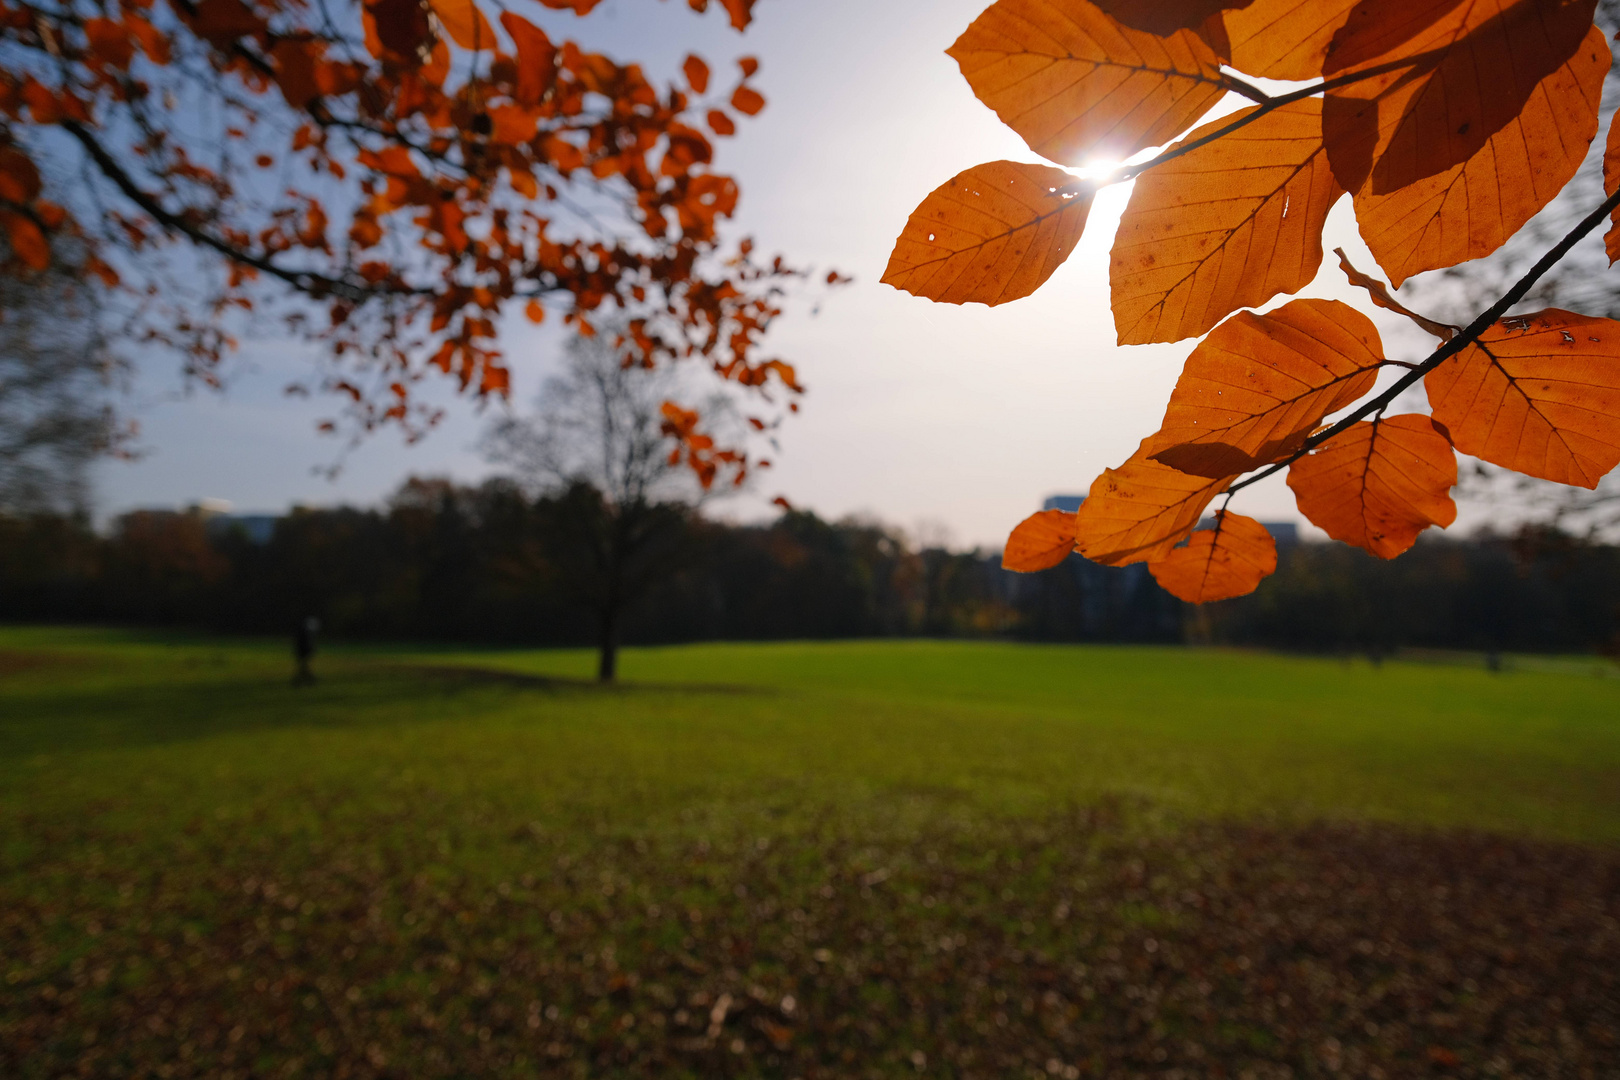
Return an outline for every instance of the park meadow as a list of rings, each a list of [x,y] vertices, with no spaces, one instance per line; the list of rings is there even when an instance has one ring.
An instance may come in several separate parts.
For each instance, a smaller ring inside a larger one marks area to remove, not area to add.
[[[1202,649],[912,641],[700,645],[626,650],[619,686],[595,686],[590,652],[341,647],[319,656],[316,685],[294,689],[284,643],[96,630],[13,629],[0,632],[0,1071],[9,1076],[1246,1076],[1614,1076],[1620,1001],[1620,678],[1607,660],[1509,658],[1507,669]]]

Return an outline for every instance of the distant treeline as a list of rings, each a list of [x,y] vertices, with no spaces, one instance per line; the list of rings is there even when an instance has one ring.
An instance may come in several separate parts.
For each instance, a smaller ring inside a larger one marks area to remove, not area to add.
[[[1283,548],[1279,570],[1250,597],[1193,610],[1163,593],[1141,565],[1113,570],[1076,559],[1037,575],[1001,571],[998,555],[914,547],[898,530],[863,521],[827,522],[810,513],[789,512],[767,525],[737,526],[683,512],[658,555],[663,574],[629,607],[621,635],[626,643],[889,636],[997,637],[1044,641],[1213,642],[1317,651],[1388,651],[1402,646],[1525,651],[1611,651],[1620,645],[1620,549],[1541,532],[1507,539],[1430,539],[1388,564],[1343,545],[1304,543]],[[413,479],[384,508],[295,510],[257,538],[232,520],[190,512],[144,511],[125,515],[103,536],[79,518],[0,518],[0,620],[117,623],[251,633],[287,633],[303,616],[316,615],[328,634],[345,637],[546,645],[593,645],[596,631],[565,520],[580,492],[531,499],[506,481],[463,487]]]

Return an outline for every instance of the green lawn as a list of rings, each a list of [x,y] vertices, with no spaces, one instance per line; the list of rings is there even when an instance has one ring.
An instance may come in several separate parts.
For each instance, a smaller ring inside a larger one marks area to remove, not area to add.
[[[472,1075],[917,1075],[1007,1075],[1014,1059],[1046,1074],[1105,1073],[1204,1014],[1158,1015],[1117,1059],[1086,1048],[1085,1023],[1113,1030],[1083,991],[1102,968],[1064,960],[1138,936],[1197,881],[1355,848],[1422,874],[1454,857],[1456,843],[1519,844],[1517,860],[1608,859],[1620,834],[1620,679],[1576,672],[1492,674],[1464,668],[1292,658],[1222,651],[938,642],[718,645],[627,650],[620,689],[590,686],[588,653],[331,648],[318,658],[319,685],[294,690],[285,645],[84,630],[0,629],[0,1075]],[[1264,1071],[1318,1060],[1320,1036],[1271,1007],[1234,1026],[1229,1009],[1189,1046]],[[1067,971],[1026,994],[993,956],[977,984],[965,959],[927,977],[966,980],[943,1020],[916,971],[981,943]],[[1365,1034],[1353,1037],[1424,1069],[1505,1050]],[[1451,853],[1403,861],[1387,852],[1430,837]],[[891,947],[900,954],[839,967],[832,957]],[[815,913],[837,891],[875,906]],[[1172,918],[1194,950],[1219,937]],[[1143,858],[1165,869],[1131,886]],[[1065,1001],[1062,1031],[1041,1010]],[[1026,1022],[1015,1051],[995,1041]],[[953,1011],[986,994],[978,1019]],[[1095,905],[1089,921],[1052,914]],[[928,925],[909,953],[895,942]]]

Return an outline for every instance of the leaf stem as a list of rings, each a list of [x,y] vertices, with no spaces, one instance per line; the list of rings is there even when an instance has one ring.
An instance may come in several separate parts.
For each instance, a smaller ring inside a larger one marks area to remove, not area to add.
[[[1415,365],[1382,393],[1364,403],[1354,411],[1325,430],[1305,440],[1298,450],[1284,460],[1277,462],[1231,486],[1227,491],[1234,493],[1284,469],[1316,447],[1332,439],[1363,419],[1388,407],[1400,394],[1442,363],[1475,342],[1529,292],[1535,283],[1567,255],[1573,246],[1605,220],[1620,204],[1620,189],[1617,189],[1540,258],[1514,285],[1459,333],[1443,343],[1424,361]]]

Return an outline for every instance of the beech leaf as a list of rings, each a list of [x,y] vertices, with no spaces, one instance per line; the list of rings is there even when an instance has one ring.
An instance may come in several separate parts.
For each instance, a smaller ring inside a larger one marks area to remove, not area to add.
[[[1179,30],[1194,30],[1227,7],[1242,7],[1251,0],[1097,0],[1097,6],[1110,16],[1127,27],[1157,36],[1168,36]]]
[[[474,0],[429,0],[429,4],[450,37],[461,48],[469,50],[493,50],[497,44],[493,28]]]
[[[1334,34],[1342,27],[1359,0],[1255,0],[1247,5],[1222,12],[1222,20],[1228,41],[1228,54],[1233,68],[1250,75],[1281,80],[1302,81],[1320,78]]]
[[[1607,135],[1603,164],[1604,187],[1606,195],[1613,195],[1620,186],[1620,112],[1611,121]],[[1620,206],[1611,212],[1611,227],[1605,235],[1605,247],[1611,266],[1620,259]]]
[[[8,211],[0,211],[0,223],[4,224],[13,253],[28,267],[37,271],[45,270],[50,264],[50,245],[43,232],[35,222],[20,214]]]
[[[1160,559],[1149,562],[1148,569],[1160,586],[1184,602],[1200,604],[1241,596],[1252,592],[1264,578],[1276,571],[1277,559],[1275,541],[1263,525],[1251,518],[1223,510],[1216,513],[1214,528],[1194,531],[1185,545],[1176,547]]]
[[[1375,305],[1404,316],[1422,329],[1444,342],[1460,331],[1459,327],[1430,319],[1411,310],[1395,299],[1385,283],[1356,269],[1350,262],[1343,249],[1339,248],[1334,250],[1339,259],[1341,268],[1350,283],[1365,290]]]
[[[1456,507],[1449,493],[1457,480],[1456,458],[1449,440],[1427,415],[1407,414],[1357,423],[1290,465],[1287,480],[1302,514],[1334,539],[1357,546],[1381,558],[1390,559],[1409,549],[1422,531],[1432,525],[1447,527],[1456,519]]]
[[[1315,277],[1322,259],[1321,234],[1329,209],[1343,192],[1334,179],[1321,141],[1321,105],[1318,99],[1307,99],[1278,108],[1243,127],[1150,170],[1137,179],[1116,235],[1110,266],[1113,314],[1120,345],[1175,340],[1203,334],[1235,309],[1259,305],[1278,294],[1299,291]],[[1258,109],[1249,109],[1196,130],[1187,139],[1192,141]]]
[[[1045,510],[1032,515],[1020,523],[1010,535],[1004,549],[1002,563],[1005,569],[1020,572],[1036,572],[1058,565],[1075,550],[1076,517],[1075,513],[1056,510]]]
[[[1365,315],[1336,300],[1299,299],[1264,315],[1242,312],[1223,323],[1191,353],[1173,392],[1159,433],[1150,440],[1152,459],[1186,473],[1207,478],[1236,475],[1284,458],[1297,450],[1327,415],[1354,402],[1372,389],[1383,357],[1377,330]]]
[[[531,107],[538,105],[546,92],[556,81],[556,49],[546,34],[527,20],[512,12],[503,12],[500,17],[502,25],[514,42],[517,54],[517,73],[513,96],[518,104]]]
[[[1218,58],[1207,43],[1187,29],[1162,38],[1123,26],[1087,0],[998,0],[983,12],[948,50],[979,99],[987,105],[1037,153],[1060,164],[1081,164],[1091,157],[1118,159],[1166,142],[1188,128],[1226,93]]]
[[[710,74],[710,70],[706,62],[696,55],[689,54],[683,63],[683,72],[689,85],[695,93],[702,94],[707,91]]]
[[[1442,363],[1424,378],[1434,420],[1445,425],[1458,451],[1524,474],[1559,483],[1591,488],[1620,461],[1620,322],[1553,309],[1502,319],[1460,353]]]
[[[1235,475],[1213,480],[1183,473],[1148,457],[1152,439],[1148,439],[1117,469],[1107,469],[1092,483],[1088,496],[1076,513],[1076,549],[1087,558],[1106,565],[1123,565],[1161,558],[1195,528],[1205,507],[1235,479]]]
[[[1417,273],[1451,266],[1494,253],[1561,190],[1577,171],[1597,130],[1601,92],[1612,61],[1606,34],[1593,26],[1575,56],[1535,86],[1521,113],[1500,129],[1464,163],[1386,194],[1375,194],[1367,185],[1353,196],[1356,214],[1364,241],[1396,287]]]
[[[896,244],[881,281],[905,291],[946,303],[978,302],[993,306],[1029,295],[1045,282],[1077,246],[1093,198],[1089,188],[1073,191],[1077,183],[1072,176],[1056,168],[998,160],[968,169],[931,193],[912,214]]]
[[[1356,74],[1392,65],[1390,70],[1329,89],[1324,103],[1324,136],[1335,174],[1347,191],[1358,192],[1368,183],[1373,194],[1386,194],[1464,163],[1519,114],[1538,84],[1572,58],[1591,29],[1594,0],[1361,0],[1334,38],[1325,71],[1330,77]]]

